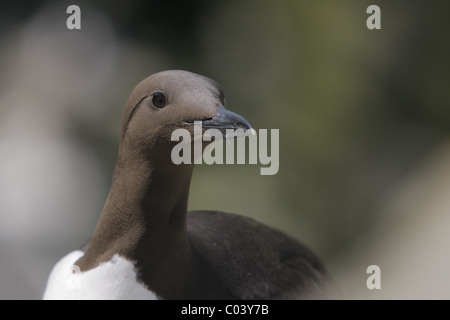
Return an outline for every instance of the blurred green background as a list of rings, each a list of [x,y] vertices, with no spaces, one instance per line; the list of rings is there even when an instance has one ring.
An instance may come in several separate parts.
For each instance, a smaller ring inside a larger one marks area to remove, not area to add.
[[[52,266],[61,256],[83,244],[91,236],[107,195],[116,158],[122,112],[126,99],[135,85],[150,74],[167,69],[184,69],[216,79],[225,90],[228,108],[246,117],[256,129],[280,129],[280,170],[275,176],[260,176],[259,165],[202,165],[196,167],[190,193],[190,209],[214,209],[247,215],[283,230],[311,247],[323,259],[347,298],[450,298],[450,278],[444,274],[450,265],[450,39],[450,1],[281,0],[216,1],[212,0],[144,1],[9,1],[0,4],[0,268],[0,299],[39,299]],[[372,264],[380,265],[382,272],[382,289],[373,291],[366,289],[366,267]],[[81,30],[68,30],[66,9],[70,3],[81,7]],[[381,7],[381,30],[368,30],[366,9],[371,3]]]

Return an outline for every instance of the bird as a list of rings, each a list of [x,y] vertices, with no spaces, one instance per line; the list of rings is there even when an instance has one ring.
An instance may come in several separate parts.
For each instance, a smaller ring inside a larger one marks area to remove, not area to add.
[[[193,123],[201,121],[204,128],[216,128],[225,134],[225,129],[255,130],[244,117],[226,108],[224,91],[217,82],[207,77],[184,70],[166,70],[151,75],[140,82],[132,91],[126,103],[122,120],[118,156],[109,193],[92,238],[85,246],[68,254],[55,264],[48,278],[42,299],[141,299],[164,300],[241,300],[304,299],[324,298],[332,280],[322,260],[306,246],[283,232],[243,215],[218,211],[187,211],[190,185],[194,164],[190,163],[174,164],[171,158],[171,150],[176,142],[171,140],[171,132],[182,127],[193,134]],[[211,142],[203,142],[204,147]]]

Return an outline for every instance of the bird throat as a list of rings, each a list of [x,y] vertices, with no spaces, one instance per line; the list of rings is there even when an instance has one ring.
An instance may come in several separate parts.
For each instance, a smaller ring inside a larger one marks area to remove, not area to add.
[[[186,220],[189,189],[193,165],[176,165],[169,161],[154,161],[151,157],[135,155],[131,157],[130,152],[120,154],[114,173],[112,186],[93,237],[83,257],[75,263],[83,272],[96,267],[101,263],[110,261],[111,257],[116,254],[132,261],[137,261],[145,267],[150,266],[159,270],[168,262],[167,256],[175,255],[180,259],[188,258],[190,250],[186,232]],[[120,156],[127,153],[127,159]]]

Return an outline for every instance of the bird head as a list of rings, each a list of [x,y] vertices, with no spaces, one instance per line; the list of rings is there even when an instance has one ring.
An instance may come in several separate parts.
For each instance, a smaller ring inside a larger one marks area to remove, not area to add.
[[[145,151],[151,149],[156,145],[170,147],[175,143],[171,141],[172,131],[182,128],[189,130],[194,141],[194,125],[201,122],[202,130],[218,129],[225,138],[228,129],[241,129],[245,131],[253,128],[249,122],[241,116],[225,108],[225,97],[222,88],[216,81],[194,73],[178,70],[171,70],[157,73],[150,76],[139,83],[132,92],[127,102],[122,122],[121,145],[125,144]],[[203,141],[204,147],[211,142]]]

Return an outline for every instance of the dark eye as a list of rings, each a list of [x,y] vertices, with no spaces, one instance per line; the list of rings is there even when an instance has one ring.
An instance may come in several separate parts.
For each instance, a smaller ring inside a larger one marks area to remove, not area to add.
[[[167,102],[166,103],[166,98],[164,94],[160,92],[157,92],[152,95],[152,103],[156,108],[160,109],[165,107]]]

